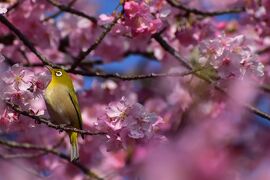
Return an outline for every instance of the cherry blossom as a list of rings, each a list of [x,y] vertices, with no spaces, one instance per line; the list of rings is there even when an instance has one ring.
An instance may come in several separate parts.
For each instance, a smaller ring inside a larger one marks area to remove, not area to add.
[[[147,112],[142,105],[138,103],[132,104],[123,97],[119,102],[114,102],[110,103],[106,110],[106,114],[102,117],[100,117],[99,124],[104,123],[105,128],[109,131],[113,132],[113,135],[109,134],[109,141],[122,141],[125,143],[129,138],[133,139],[152,138],[154,131],[153,127],[156,121],[160,118],[156,114]]]
[[[269,179],[268,167],[270,163],[269,152],[270,105],[269,100],[270,68],[270,29],[270,0],[232,0],[228,1],[198,0],[121,0],[117,1],[67,0],[6,0],[0,2],[0,167],[1,179],[73,179],[77,180],[88,179],[121,180],[119,179],[172,180],[185,179],[192,180],[203,179],[238,180]],[[43,97],[44,91],[51,80],[51,76],[45,65],[65,69],[71,77],[78,99],[83,121],[84,138],[78,137],[80,160],[75,162],[68,161],[70,142],[64,128],[52,125]]]
[[[125,25],[129,26],[133,35],[146,34],[152,34],[156,33],[160,29],[162,24],[161,20],[152,16],[149,11],[149,7],[146,3],[142,2],[141,3],[134,1],[129,1],[124,3],[124,10],[126,15],[124,23]]]
[[[16,90],[26,90],[30,87],[29,78],[31,76],[26,74],[31,72],[28,72],[20,66],[18,65],[14,65],[10,70],[6,72],[2,78],[4,82],[12,87]]]
[[[217,70],[220,77],[224,79],[227,79],[231,77],[236,77],[240,78],[246,75],[252,74],[256,76],[264,76],[264,68],[263,64],[258,61],[256,54],[252,53],[250,48],[244,44],[245,38],[242,34],[234,37],[228,37],[220,36],[215,39],[211,39],[203,41],[200,45],[200,51],[202,55],[199,60],[203,64],[210,63]]]

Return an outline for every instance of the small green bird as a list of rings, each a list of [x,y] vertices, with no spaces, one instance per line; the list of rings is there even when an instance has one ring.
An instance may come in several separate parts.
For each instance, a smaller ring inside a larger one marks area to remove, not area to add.
[[[48,112],[53,123],[60,125],[82,129],[82,120],[78,101],[73,85],[72,81],[67,72],[61,69],[55,69],[51,67],[47,66],[50,71],[52,78],[45,91],[44,97]],[[79,159],[78,138],[78,132],[68,132],[70,139],[71,147],[70,160],[73,161]]]

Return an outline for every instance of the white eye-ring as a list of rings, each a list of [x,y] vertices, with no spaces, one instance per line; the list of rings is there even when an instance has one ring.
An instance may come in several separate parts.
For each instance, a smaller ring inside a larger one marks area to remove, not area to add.
[[[60,71],[58,71],[54,74],[58,77],[62,76],[62,72]]]

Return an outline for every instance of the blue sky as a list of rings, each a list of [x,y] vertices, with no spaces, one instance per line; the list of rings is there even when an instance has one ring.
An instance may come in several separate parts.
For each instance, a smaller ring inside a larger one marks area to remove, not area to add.
[[[99,14],[100,13],[111,13],[118,4],[119,2],[119,0],[94,0],[99,4],[100,4]]]
[[[149,61],[149,59],[144,58],[138,55],[132,55],[122,60],[116,59],[115,62],[109,64],[103,65],[98,67],[106,72],[110,73],[114,73],[116,72],[121,74],[128,73],[137,68],[142,64],[146,65],[145,64],[145,61],[147,66],[146,71],[147,69],[150,73],[151,72],[155,71],[160,68],[160,64],[157,62],[153,61]],[[111,14],[120,1],[118,0],[95,0],[96,3],[98,3],[100,8],[98,12],[99,14],[103,13],[107,14]],[[86,77],[85,86],[84,86],[86,89],[91,88],[91,85],[94,78]]]

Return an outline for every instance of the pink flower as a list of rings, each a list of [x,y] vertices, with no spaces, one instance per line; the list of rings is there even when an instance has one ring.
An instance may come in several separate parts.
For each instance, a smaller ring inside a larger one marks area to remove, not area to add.
[[[128,136],[135,139],[143,138],[145,137],[149,137],[152,132],[152,125],[158,120],[158,116],[154,115],[156,114],[146,112],[141,104],[137,103],[133,104],[129,104],[125,98],[123,98],[118,102],[110,103],[108,108],[107,109],[106,114],[108,118],[107,123],[111,128],[115,130],[126,129],[128,130]]]
[[[8,85],[13,87],[14,89],[19,91],[20,90],[27,90],[31,85],[29,81],[30,79],[30,75],[31,73],[22,67],[17,64],[13,66],[12,66],[9,71],[8,71],[2,76],[2,80]]]
[[[34,76],[30,83],[31,83],[31,86],[27,89],[31,92],[36,96],[38,95],[42,95],[43,90],[46,88],[50,80],[50,76],[44,72],[40,73],[39,73]]]
[[[160,118],[156,114],[147,112],[141,104],[137,103],[129,103],[124,97],[118,102],[114,102],[110,103],[106,110],[105,116],[99,118],[98,126],[103,126],[102,129],[106,129],[108,133],[109,142],[118,142],[122,141],[123,145],[128,144],[129,141],[133,139],[141,139],[145,138],[147,139],[153,136],[153,129],[154,123]],[[118,144],[120,143],[115,143]]]
[[[106,25],[111,23],[112,21],[113,23],[114,17],[109,15],[103,14],[102,13],[99,17],[99,19],[98,24],[101,25]]]
[[[7,8],[0,7],[0,14],[5,14],[7,12]]]
[[[150,13],[150,9],[148,5],[147,4],[143,2],[139,3],[134,1],[129,1],[124,4],[125,18],[123,24],[129,27],[130,27],[133,36],[134,35],[135,36],[141,34],[139,35],[146,34],[153,34],[157,32],[158,32],[161,27],[162,23],[160,19],[156,18]]]
[[[167,98],[168,103],[173,106],[176,106],[174,105],[181,107],[182,110],[186,110],[190,105],[192,102],[192,98],[188,92],[179,85],[181,84],[177,84],[174,88],[172,92]]]
[[[39,5],[43,3],[34,3],[38,5],[36,5],[36,6],[32,4],[34,2],[26,1],[25,1],[12,13],[9,16],[10,21],[28,37],[31,41],[37,45],[37,47],[44,48],[52,47],[53,48],[57,48],[59,40],[59,32],[52,23],[46,22],[48,23],[43,23],[40,18],[44,16],[44,7],[45,6]]]
[[[204,64],[209,63],[216,69],[220,78],[224,79],[228,79],[234,77],[238,78],[242,78],[247,75],[262,76],[264,75],[264,68],[263,64],[258,61],[256,56],[245,43],[245,37],[242,35],[232,37],[220,36],[216,38],[203,41],[199,46],[201,55],[199,62]]]
[[[110,103],[107,109],[106,114],[109,119],[108,125],[112,128],[112,129],[117,130],[121,129],[123,126],[123,122],[126,117],[125,111],[126,112],[128,108],[128,105],[124,98],[119,101],[120,102],[116,102]]]
[[[19,113],[18,113],[8,110],[8,108],[5,108],[3,112],[0,116],[0,122],[3,123],[8,123],[13,122],[19,119]]]

